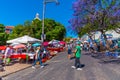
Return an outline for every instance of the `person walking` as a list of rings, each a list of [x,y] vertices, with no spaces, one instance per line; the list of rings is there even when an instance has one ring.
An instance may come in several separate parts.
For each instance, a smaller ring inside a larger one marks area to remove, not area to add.
[[[3,61],[5,65],[9,65],[10,61],[10,57],[13,52],[13,50],[11,46],[7,45],[7,47],[4,54],[4,58]]]
[[[40,55],[42,51],[41,52],[41,47],[37,47],[37,49],[35,55],[35,60],[32,66],[33,69],[35,69],[36,62],[38,62],[38,60],[41,67],[42,69],[44,66],[42,62],[42,60],[40,56]]]
[[[70,66],[73,68],[76,68],[78,70],[82,70],[80,61],[81,53],[81,49],[80,42],[77,42],[77,45],[75,51],[75,62],[74,66]]]
[[[69,42],[67,45],[67,49],[68,55],[68,59],[71,59],[72,49],[72,44]]]

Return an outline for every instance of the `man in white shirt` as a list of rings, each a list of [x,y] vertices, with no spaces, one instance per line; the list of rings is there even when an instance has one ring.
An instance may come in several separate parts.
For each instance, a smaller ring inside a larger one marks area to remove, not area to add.
[[[5,63],[9,64],[10,60],[10,58],[9,58],[12,53],[12,50],[9,45],[8,45],[5,51],[4,58],[4,63],[7,64]],[[7,62],[7,60],[8,60],[8,61]]]

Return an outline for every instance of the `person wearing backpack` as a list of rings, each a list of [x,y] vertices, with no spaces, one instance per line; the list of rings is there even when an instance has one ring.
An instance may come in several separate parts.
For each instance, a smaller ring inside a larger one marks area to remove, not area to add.
[[[81,57],[81,49],[80,42],[77,42],[77,45],[75,51],[75,62],[74,66],[70,66],[73,68],[76,68],[78,70],[82,70],[81,67],[80,59]]]
[[[41,47],[37,47],[37,49],[35,55],[35,60],[32,66],[33,69],[35,69],[36,62],[40,61],[39,62],[42,69],[44,66],[42,62],[42,60],[40,56],[41,52]]]

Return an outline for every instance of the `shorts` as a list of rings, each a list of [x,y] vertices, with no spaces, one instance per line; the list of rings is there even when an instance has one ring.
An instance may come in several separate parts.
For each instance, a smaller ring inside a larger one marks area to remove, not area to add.
[[[71,54],[72,52],[69,48],[68,50],[68,54]]]

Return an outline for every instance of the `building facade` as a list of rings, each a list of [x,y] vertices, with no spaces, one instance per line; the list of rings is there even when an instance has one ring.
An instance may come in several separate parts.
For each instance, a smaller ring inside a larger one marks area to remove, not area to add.
[[[12,33],[14,26],[5,26],[5,32],[8,34]]]

